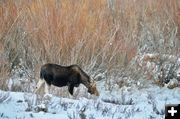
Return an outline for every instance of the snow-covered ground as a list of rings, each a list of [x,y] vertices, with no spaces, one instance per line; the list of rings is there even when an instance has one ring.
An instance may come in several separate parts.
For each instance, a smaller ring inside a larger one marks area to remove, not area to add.
[[[123,87],[115,91],[110,92],[106,91],[102,87],[100,91],[101,95],[97,98],[89,99],[83,98],[77,99],[73,99],[63,98],[51,95],[42,96],[38,96],[34,94],[30,93],[14,92],[0,91],[0,119],[59,119],[163,119],[165,115],[165,104],[180,104],[180,88],[169,89],[165,87],[161,88],[152,84],[148,85],[144,86],[144,88],[138,88],[137,86]]]

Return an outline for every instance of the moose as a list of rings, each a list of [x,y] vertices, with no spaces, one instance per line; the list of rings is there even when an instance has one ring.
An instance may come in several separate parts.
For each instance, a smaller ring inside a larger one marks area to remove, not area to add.
[[[61,65],[48,63],[42,66],[40,72],[40,78],[37,84],[36,88],[35,93],[41,88],[44,83],[45,83],[45,93],[49,94],[49,87],[52,85],[59,87],[68,86],[68,90],[71,95],[73,95],[73,91],[74,87],[78,87],[81,83],[82,84],[88,89],[88,93],[93,94],[97,96],[99,96],[99,93],[96,87],[96,85],[95,81],[90,78],[78,65],[62,66]]]

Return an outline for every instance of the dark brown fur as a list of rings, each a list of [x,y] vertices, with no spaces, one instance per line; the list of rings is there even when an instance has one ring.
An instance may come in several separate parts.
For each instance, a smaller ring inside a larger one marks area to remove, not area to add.
[[[69,93],[72,95],[73,95],[73,91],[74,87],[78,87],[80,84],[84,84],[88,89],[88,91],[89,93],[99,95],[98,91],[97,91],[96,87],[92,86],[90,77],[77,65],[63,66],[55,64],[46,64],[41,67],[40,76],[41,80],[43,80],[44,79],[49,86],[52,85],[59,87],[68,86]]]

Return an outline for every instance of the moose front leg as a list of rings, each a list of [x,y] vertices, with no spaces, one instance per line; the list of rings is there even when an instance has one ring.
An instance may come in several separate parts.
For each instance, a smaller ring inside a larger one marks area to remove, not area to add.
[[[68,90],[71,95],[73,95],[74,85],[73,84],[69,84],[68,86]]]

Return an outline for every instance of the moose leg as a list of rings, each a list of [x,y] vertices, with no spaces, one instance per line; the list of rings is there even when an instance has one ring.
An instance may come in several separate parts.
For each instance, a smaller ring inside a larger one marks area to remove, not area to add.
[[[49,91],[50,85],[45,82],[45,94],[49,94]]]
[[[71,95],[73,95],[74,85],[73,84],[69,84],[68,86],[68,90]]]
[[[34,92],[35,93],[41,88],[45,81],[43,79],[39,79],[38,84],[37,82],[36,88]]]

